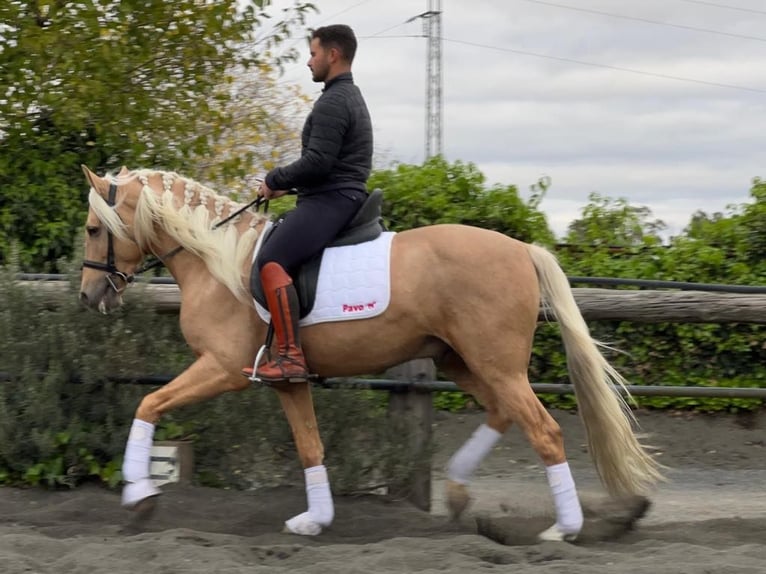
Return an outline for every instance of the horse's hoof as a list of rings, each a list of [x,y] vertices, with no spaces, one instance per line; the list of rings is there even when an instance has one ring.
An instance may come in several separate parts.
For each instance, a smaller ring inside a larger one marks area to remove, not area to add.
[[[125,507],[133,513],[129,521],[120,531],[124,534],[137,534],[144,531],[147,524],[154,515],[158,504],[159,494],[155,494],[140,501],[130,507]]]
[[[583,509],[586,519],[592,519],[606,521],[615,524],[619,524],[629,528],[635,525],[636,521],[644,517],[651,506],[651,502],[647,497],[639,495],[636,495],[627,497],[614,499],[609,499],[602,501],[583,501]]]
[[[138,517],[143,520],[149,520],[154,514],[158,505],[159,493],[146,498],[140,501],[131,508],[129,509],[133,512],[135,517]]]
[[[645,516],[651,506],[650,500],[643,496],[636,495],[628,498],[606,500],[606,501],[586,503],[583,510],[586,516],[584,527],[578,541],[582,543],[587,543],[614,540],[633,530],[639,520]]]
[[[311,519],[307,512],[305,512],[286,521],[283,528],[282,533],[295,534],[305,536],[316,536],[322,533],[323,526]]]
[[[641,495],[636,495],[626,500],[624,503],[626,507],[627,516],[626,521],[629,525],[629,528],[633,528],[637,520],[643,518],[651,507],[651,502],[649,498]]]
[[[566,533],[560,530],[557,524],[555,524],[539,534],[538,537],[539,541],[573,542],[577,539],[578,533]]]
[[[448,479],[445,486],[446,492],[446,502],[451,520],[455,521],[459,519],[462,514],[471,502],[471,498],[465,485]]]
[[[160,489],[155,486],[152,480],[148,478],[144,478],[134,482],[127,482],[124,486],[122,492],[122,506],[130,510],[132,510],[142,502],[147,499],[161,494]]]

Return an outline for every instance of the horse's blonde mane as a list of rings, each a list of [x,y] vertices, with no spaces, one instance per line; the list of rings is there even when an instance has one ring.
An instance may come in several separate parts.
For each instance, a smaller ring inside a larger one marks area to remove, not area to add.
[[[258,233],[254,226],[269,218],[261,214],[254,214],[246,231],[240,233],[234,225],[242,218],[242,214],[217,229],[212,229],[216,224],[243,206],[191,179],[172,172],[142,169],[119,176],[107,176],[110,181],[121,186],[137,180],[142,184],[134,215],[133,239],[144,251],[149,251],[158,239],[158,229],[161,229],[187,250],[203,259],[211,274],[241,300],[251,302],[243,275],[246,260],[250,259]],[[115,236],[124,239],[129,238],[128,229],[116,213],[119,203],[113,209],[92,189],[89,198],[91,207],[102,222]],[[163,189],[154,188],[160,180]]]

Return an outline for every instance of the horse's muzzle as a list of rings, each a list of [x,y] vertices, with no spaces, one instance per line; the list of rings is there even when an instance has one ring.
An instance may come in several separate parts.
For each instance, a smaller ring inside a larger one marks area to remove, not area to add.
[[[96,310],[104,314],[121,306],[123,301],[121,294],[110,287],[105,281],[99,288],[91,289],[87,287],[83,287],[80,292],[79,297],[80,303],[90,309]]]

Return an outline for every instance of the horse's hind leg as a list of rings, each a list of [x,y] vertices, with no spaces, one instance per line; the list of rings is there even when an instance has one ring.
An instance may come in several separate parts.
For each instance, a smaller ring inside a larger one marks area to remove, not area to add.
[[[475,472],[481,463],[511,424],[510,419],[502,417],[491,398],[489,387],[476,379],[459,356],[451,351],[438,362],[441,370],[459,386],[474,397],[487,411],[487,422],[479,426],[472,435],[453,455],[447,463],[446,502],[451,519],[457,520],[471,502],[468,486]]]
[[[466,329],[456,329],[451,338],[457,358],[452,359],[453,366],[465,361],[462,367],[464,374],[470,373],[470,378],[460,386],[476,395],[487,410],[487,426],[479,428],[472,439],[456,455],[457,469],[449,479],[458,484],[461,478],[459,471],[462,463],[472,472],[499,437],[513,423],[518,424],[544,465],[556,509],[556,524],[540,535],[542,539],[571,540],[579,534],[583,523],[583,514],[566,457],[561,429],[536,396],[527,377],[532,338],[537,317],[529,313],[526,322],[522,310],[502,314],[496,311],[481,322],[481,333],[507,333],[504,337],[469,336]],[[515,316],[514,322],[509,325],[502,321],[502,316]],[[458,493],[463,489],[453,486]],[[475,458],[472,465],[471,452]],[[453,499],[460,501],[454,493]]]
[[[470,500],[466,486],[476,469],[503,433],[514,423],[518,424],[545,466],[556,509],[556,523],[539,536],[546,540],[573,540],[582,528],[583,516],[573,479],[566,458],[562,434],[558,424],[539,401],[530,385],[525,371],[512,373],[510,366],[504,373],[502,365],[528,365],[525,358],[514,361],[512,356],[505,355],[506,361],[498,360],[504,355],[498,349],[496,367],[491,373],[488,368],[476,376],[457,354],[451,353],[439,365],[462,388],[474,395],[487,411],[487,423],[479,427],[468,441],[457,451],[448,464],[447,503],[451,514],[455,519],[463,512]]]
[[[548,482],[553,496],[556,513],[556,524],[539,535],[542,540],[573,540],[581,530],[583,523],[583,514],[572,475],[566,458],[561,428],[541,403],[530,386],[526,373],[522,373],[511,377],[509,382],[505,376],[504,383],[494,386],[499,410],[506,413],[512,421],[518,424],[545,465]]]

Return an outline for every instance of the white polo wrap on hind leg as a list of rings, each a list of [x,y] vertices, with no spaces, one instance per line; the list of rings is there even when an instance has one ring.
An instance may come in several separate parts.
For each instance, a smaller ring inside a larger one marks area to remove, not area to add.
[[[465,485],[469,483],[475,471],[481,462],[488,454],[501,437],[502,434],[483,423],[474,432],[470,439],[464,443],[448,462],[447,468],[448,478],[457,483]]]
[[[324,464],[304,469],[308,507],[308,511],[289,519],[285,524],[288,531],[296,534],[314,536],[320,534],[323,527],[329,526],[334,518],[334,505],[327,472]]]
[[[556,523],[554,527],[564,536],[560,539],[576,536],[582,528],[584,519],[582,510],[570,468],[567,462],[546,467],[547,478],[553,495],[556,512]]]
[[[146,498],[160,493],[159,489],[155,487],[150,477],[150,469],[151,451],[155,426],[145,421],[134,419],[131,428],[126,447],[122,469],[123,478],[126,482],[122,494],[122,504],[129,507],[134,505]]]

